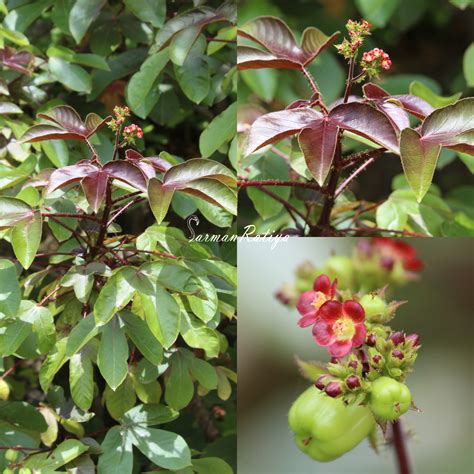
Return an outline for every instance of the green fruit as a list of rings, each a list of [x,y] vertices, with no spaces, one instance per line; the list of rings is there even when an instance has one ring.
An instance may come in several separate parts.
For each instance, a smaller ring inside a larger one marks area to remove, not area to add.
[[[365,313],[367,319],[372,319],[376,316],[384,315],[386,311],[387,307],[386,303],[383,299],[376,295],[366,294],[358,302],[364,307]]]
[[[337,278],[338,282],[337,287],[343,290],[347,289],[351,289],[354,285],[354,268],[353,263],[351,258],[347,256],[340,256],[336,255],[329,258],[326,262],[320,273],[327,274],[330,279]]]
[[[407,386],[389,377],[384,377],[377,378],[372,384],[372,388],[369,405],[374,415],[383,420],[388,421],[396,420],[410,408],[412,401],[411,393]]]
[[[19,473],[20,474],[31,474],[31,470],[29,468],[25,467],[24,468],[20,468]]]
[[[295,441],[300,450],[313,459],[324,462],[334,460],[358,445],[375,428],[375,421],[372,414],[368,408],[359,406],[346,406],[340,398],[331,398],[313,386],[305,391],[294,403],[290,409],[288,417],[290,427],[295,435]]]
[[[7,468],[6,467],[3,471],[3,474],[15,474],[13,469]]]
[[[8,449],[5,453],[5,459],[10,462],[15,462],[18,456],[18,452],[16,450],[12,449]]]
[[[2,379],[0,379],[0,400],[7,400],[9,396],[10,392],[10,388],[6,381]]]

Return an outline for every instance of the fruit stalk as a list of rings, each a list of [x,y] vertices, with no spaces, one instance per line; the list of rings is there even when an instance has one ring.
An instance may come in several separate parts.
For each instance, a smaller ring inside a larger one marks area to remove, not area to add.
[[[400,419],[399,419],[391,423],[392,428],[393,438],[393,443],[395,448],[395,452],[399,470],[399,474],[411,474],[411,470],[410,465],[403,429]]]

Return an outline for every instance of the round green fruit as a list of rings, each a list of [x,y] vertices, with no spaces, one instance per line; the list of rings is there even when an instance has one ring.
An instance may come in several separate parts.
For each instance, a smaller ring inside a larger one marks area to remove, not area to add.
[[[406,385],[395,380],[389,377],[384,376],[377,379],[372,383],[370,401],[369,406],[375,416],[386,421],[391,421],[395,420],[408,411],[412,402],[411,392]]]
[[[295,441],[298,448],[314,460],[326,462],[336,459],[357,446],[375,428],[375,421],[371,412],[368,408],[359,406],[346,406],[340,398],[331,398],[313,386],[305,391],[293,404],[288,414],[289,425],[295,435]]]
[[[31,470],[29,468],[23,467],[25,468],[20,468],[19,473],[20,474],[31,474]]]
[[[3,474],[15,474],[13,469],[7,468],[5,468],[2,473]]]
[[[363,306],[365,313],[367,319],[371,319],[377,316],[385,314],[387,308],[386,303],[383,299],[376,295],[366,294],[358,302]]]
[[[9,396],[10,392],[10,388],[7,382],[4,381],[6,380],[0,379],[0,400],[7,400]]]
[[[5,453],[5,459],[10,462],[15,462],[18,456],[18,452],[16,450],[12,449],[8,449]]]

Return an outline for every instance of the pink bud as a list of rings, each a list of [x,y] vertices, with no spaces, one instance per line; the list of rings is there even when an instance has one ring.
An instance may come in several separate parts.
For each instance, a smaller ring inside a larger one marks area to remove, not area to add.
[[[390,340],[396,345],[403,344],[405,341],[405,335],[403,332],[399,331],[396,332],[395,332],[390,336]]]
[[[335,398],[340,395],[342,394],[342,389],[341,382],[337,381],[332,381],[334,382],[330,382],[325,388],[325,391],[327,395],[333,398]]]
[[[371,347],[374,347],[376,343],[376,338],[375,334],[372,333],[368,335],[366,342],[367,345]]]
[[[346,379],[346,383],[348,387],[348,388],[352,390],[360,387],[361,386],[359,377],[355,375],[351,375]]]
[[[404,355],[403,352],[397,349],[393,351],[392,352],[392,357],[399,358],[397,359],[402,360],[404,359]]]
[[[357,369],[358,365],[359,365],[357,361],[353,360],[349,362],[348,365],[350,367],[353,369]]]
[[[412,334],[411,334],[406,337],[407,342],[411,342],[413,348],[414,347],[418,347],[420,344],[420,338],[418,334],[414,333]]]
[[[326,384],[324,381],[330,376],[327,374],[323,374],[317,379],[314,385],[320,390],[324,390],[326,386]]]

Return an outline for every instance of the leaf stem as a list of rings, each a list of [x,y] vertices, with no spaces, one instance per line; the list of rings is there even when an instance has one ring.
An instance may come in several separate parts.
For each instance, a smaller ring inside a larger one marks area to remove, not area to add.
[[[130,207],[144,199],[144,198],[139,196],[134,198],[134,199],[130,201],[117,211],[115,214],[111,216],[106,225],[106,227],[109,227],[113,222],[115,220],[124,212]]]
[[[50,212],[43,213],[42,211],[41,215],[44,217],[56,217],[73,218],[90,220],[94,221],[98,221],[97,217],[87,215],[85,214],[65,213],[48,213]]]
[[[240,178],[237,183],[238,187],[253,187],[272,186],[295,187],[305,188],[323,192],[325,192],[324,188],[322,188],[316,183],[307,183],[295,181],[284,181],[275,179],[259,180],[249,180],[245,178]]]
[[[411,473],[409,457],[405,441],[405,437],[403,432],[403,428],[400,419],[399,419],[391,423],[393,438],[393,443],[395,448],[395,452],[399,470],[399,474],[409,474]]]
[[[341,183],[338,188],[337,188],[333,198],[337,198],[351,182],[354,179],[361,173],[369,166],[374,162],[376,158],[372,157],[367,160]]]
[[[287,211],[295,221],[296,224],[297,222],[295,218],[292,213],[293,213],[300,217],[303,221],[304,222],[309,224],[307,219],[305,215],[303,214],[291,204],[276,194],[270,191],[263,187],[262,186],[261,191],[271,197],[275,200],[283,205]]]
[[[354,56],[350,59],[348,75],[346,82],[346,87],[345,89],[343,103],[347,103],[350,93],[352,87],[354,70],[355,66],[355,56]]]

